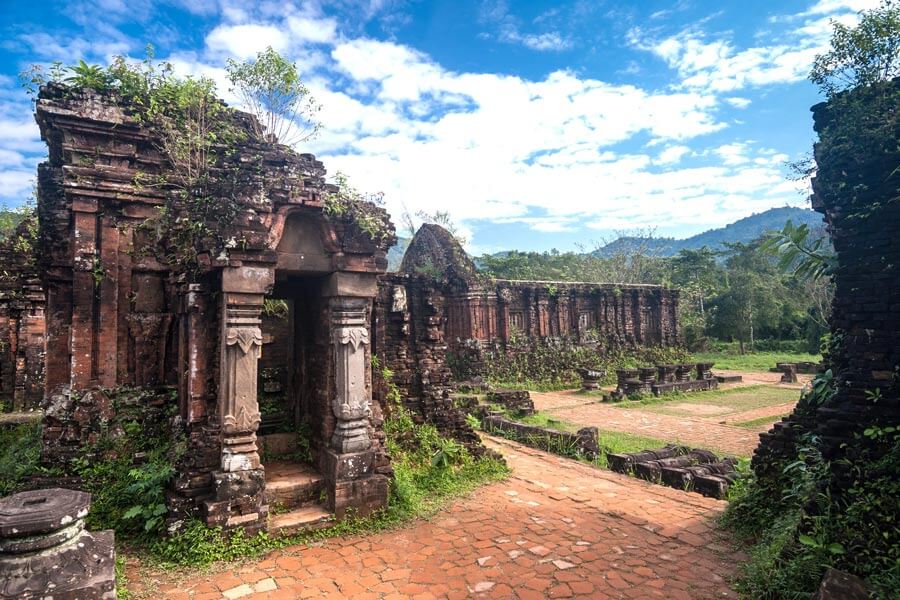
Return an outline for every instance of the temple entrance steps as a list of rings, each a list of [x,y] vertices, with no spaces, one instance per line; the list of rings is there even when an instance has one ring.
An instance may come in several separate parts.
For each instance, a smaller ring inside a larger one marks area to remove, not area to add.
[[[326,527],[333,523],[335,516],[324,508],[324,478],[310,466],[302,463],[283,461],[273,461],[265,463],[266,477],[266,502],[270,509],[269,532],[289,534]]]
[[[317,503],[324,492],[324,478],[310,466],[302,463],[283,461],[273,461],[265,463],[266,479],[266,488],[265,493],[266,501],[270,508],[283,509],[292,509],[313,503]]]

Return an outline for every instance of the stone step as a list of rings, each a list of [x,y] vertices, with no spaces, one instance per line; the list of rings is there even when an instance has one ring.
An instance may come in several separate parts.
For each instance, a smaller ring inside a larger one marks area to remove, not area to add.
[[[285,513],[269,516],[269,532],[273,534],[281,534],[288,535],[306,531],[313,531],[331,526],[334,522],[334,515],[326,510],[322,505],[312,504]]]
[[[280,511],[296,509],[319,502],[324,490],[324,478],[312,468],[300,463],[277,462],[264,465],[266,470],[266,484],[265,497],[271,511]]]

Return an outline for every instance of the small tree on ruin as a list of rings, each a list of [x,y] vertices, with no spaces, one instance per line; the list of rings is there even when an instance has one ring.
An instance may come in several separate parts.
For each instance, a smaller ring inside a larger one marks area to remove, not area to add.
[[[878,8],[860,12],[861,18],[856,28],[832,21],[833,33],[830,51],[816,56],[809,78],[814,83],[829,97],[846,90],[887,80],[900,75],[900,6],[893,0],[883,0]]]
[[[229,59],[227,69],[229,78],[233,86],[231,91],[237,94],[243,104],[258,119],[257,134],[266,136],[269,141],[292,145],[309,139],[317,134],[321,126],[314,116],[322,109],[302,80],[295,64],[281,56],[278,52],[269,47],[254,59],[242,63]]]

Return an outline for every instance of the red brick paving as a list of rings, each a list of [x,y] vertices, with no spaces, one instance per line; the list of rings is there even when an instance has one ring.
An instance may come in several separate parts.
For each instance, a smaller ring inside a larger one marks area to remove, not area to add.
[[[742,556],[735,554],[712,523],[725,503],[622,476],[521,446],[510,441],[489,439],[488,444],[504,453],[513,472],[509,480],[482,488],[430,520],[418,520],[402,529],[372,535],[333,539],[311,546],[297,546],[274,552],[261,560],[246,562],[215,574],[174,574],[130,567],[129,580],[138,596],[196,600],[227,598],[449,598],[660,598],[683,599],[737,598],[727,583]]]

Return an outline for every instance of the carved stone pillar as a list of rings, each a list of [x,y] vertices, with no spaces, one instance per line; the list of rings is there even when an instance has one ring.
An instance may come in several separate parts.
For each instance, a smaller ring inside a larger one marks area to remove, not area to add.
[[[222,276],[222,292],[220,343],[220,378],[218,394],[218,418],[221,440],[221,457],[220,470],[213,473],[213,497],[205,503],[207,524],[229,528],[240,526],[251,532],[264,528],[268,511],[265,502],[265,474],[260,465],[256,434],[260,421],[257,393],[257,366],[262,343],[260,316],[266,289],[272,285],[274,278],[273,269],[265,267],[244,266],[224,269]]]
[[[331,299],[332,340],[334,345],[335,371],[335,395],[332,401],[332,409],[337,421],[331,441],[332,448],[341,453],[358,452],[368,450],[372,444],[368,434],[370,408],[368,391],[366,387],[366,348],[369,344],[369,333],[367,319],[368,300],[364,298],[336,297]]]
[[[257,398],[257,367],[262,341],[260,322],[261,305],[229,305],[226,300],[225,315],[224,345],[221,368],[221,383],[219,412],[222,436],[222,470],[228,472],[240,471],[258,468],[260,464],[255,435],[260,422],[260,416]]]
[[[370,310],[376,291],[375,274],[335,272],[323,287],[323,293],[328,299],[332,348],[333,394],[331,398],[331,411],[335,420],[333,432],[320,458],[321,471],[326,481],[327,506],[340,519],[350,510],[360,517],[385,506],[388,494],[388,477],[375,471],[377,449],[370,436],[370,430],[373,426],[370,417],[371,386],[368,348],[369,344]]]

